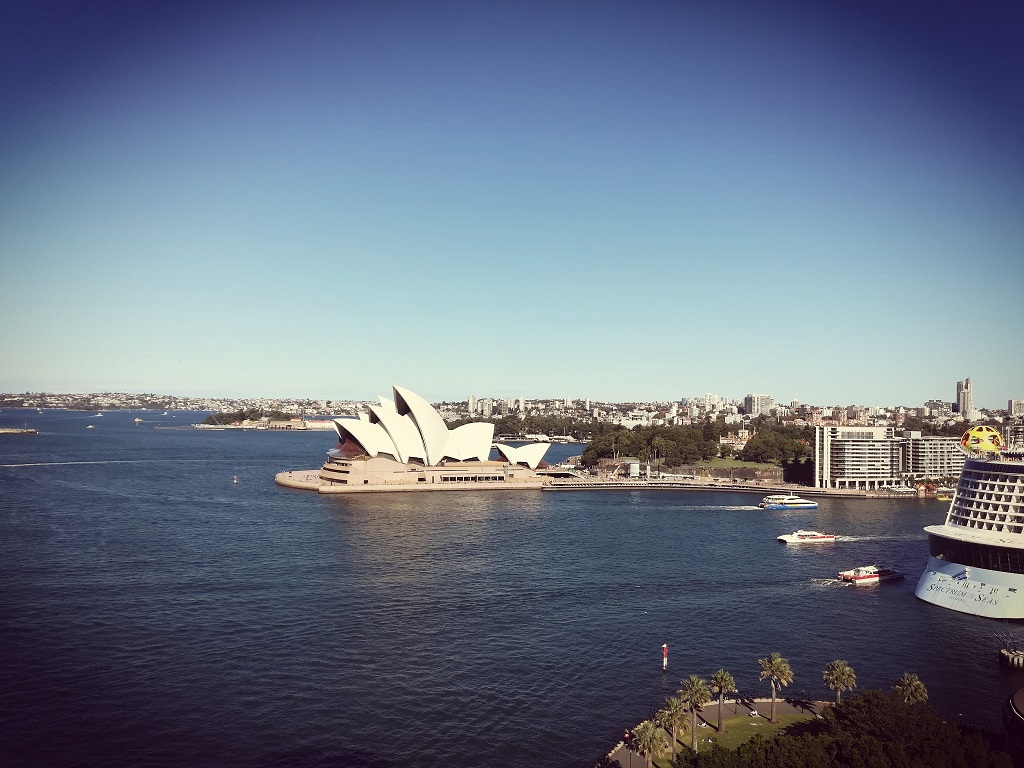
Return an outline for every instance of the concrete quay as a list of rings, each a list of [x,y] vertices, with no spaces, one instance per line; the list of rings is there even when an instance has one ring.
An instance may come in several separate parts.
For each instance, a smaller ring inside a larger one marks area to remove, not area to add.
[[[490,482],[418,484],[406,483],[354,485],[342,485],[320,478],[318,469],[282,471],[275,475],[275,483],[281,486],[304,490],[311,490],[323,494],[383,493],[404,492],[436,492],[481,491],[489,490],[506,491],[540,490],[545,482],[542,478],[523,480],[509,480],[497,482]]]
[[[318,469],[280,471],[275,476],[275,483],[284,487],[315,491],[325,494],[351,493],[414,492],[489,490],[593,491],[677,490],[700,491],[728,491],[763,495],[778,494],[790,494],[807,497],[868,499],[866,498],[915,498],[868,491],[814,488],[754,482],[717,481],[712,479],[687,480],[584,478],[566,479],[543,476],[529,479],[457,484],[414,484],[340,485],[321,478]]]

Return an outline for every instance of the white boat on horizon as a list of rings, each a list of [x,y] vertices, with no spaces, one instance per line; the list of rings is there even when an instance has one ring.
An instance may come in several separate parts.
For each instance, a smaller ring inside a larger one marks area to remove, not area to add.
[[[905,573],[893,569],[879,568],[874,565],[870,565],[839,572],[838,578],[842,581],[858,585],[876,584],[881,582],[904,579]]]
[[[790,534],[786,534],[778,536],[778,540],[788,544],[809,543],[834,543],[837,535],[800,529]]]
[[[790,494],[788,495],[771,495],[764,497],[758,505],[760,509],[775,510],[800,509],[815,509],[819,506],[817,502],[807,500],[795,495]]]

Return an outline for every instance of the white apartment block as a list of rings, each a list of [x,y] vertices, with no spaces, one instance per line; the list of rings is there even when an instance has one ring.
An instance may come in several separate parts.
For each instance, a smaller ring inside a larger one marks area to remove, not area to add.
[[[959,439],[952,437],[922,436],[920,432],[908,431],[904,436],[906,447],[904,467],[906,473],[915,479],[933,479],[959,476],[963,468],[966,456],[961,449]]]
[[[815,488],[828,488],[870,490],[893,484],[894,479],[899,477],[903,462],[899,444],[894,439],[894,429],[890,427],[850,427],[816,426],[815,431]]]
[[[1007,415],[1011,417],[1019,417],[1024,416],[1024,400],[1009,400],[1008,402]]]
[[[923,437],[920,432],[909,432],[901,437],[896,437],[894,427],[816,426],[815,431],[815,487],[858,490],[875,490],[907,480],[921,480],[957,476],[963,467],[965,456],[959,449],[959,439],[950,437]]]

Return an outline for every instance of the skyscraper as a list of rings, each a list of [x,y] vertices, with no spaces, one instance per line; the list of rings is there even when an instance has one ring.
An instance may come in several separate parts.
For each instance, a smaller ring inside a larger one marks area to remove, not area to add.
[[[958,411],[964,419],[969,419],[973,406],[973,400],[971,388],[971,383],[969,377],[964,380],[957,382],[957,397],[956,399]]]

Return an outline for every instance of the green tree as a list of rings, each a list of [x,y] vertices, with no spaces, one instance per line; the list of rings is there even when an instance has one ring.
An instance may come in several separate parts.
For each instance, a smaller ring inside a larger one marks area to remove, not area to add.
[[[823,682],[831,689],[835,691],[835,704],[839,705],[842,691],[852,690],[856,685],[856,677],[853,669],[845,660],[837,659],[828,663],[823,671]]]
[[[893,694],[905,703],[911,704],[918,703],[922,704],[928,701],[928,693],[926,688],[916,674],[908,673],[904,673],[892,687]]]
[[[776,722],[775,716],[777,688],[786,686],[793,681],[793,674],[788,661],[775,651],[767,658],[762,658],[758,660],[761,669],[759,680],[769,679],[772,693],[770,716],[770,722]]]
[[[686,725],[687,710],[681,699],[674,697],[669,697],[665,702],[665,706],[657,714],[657,719],[660,724],[670,730],[672,739],[672,762],[675,762],[676,755],[677,733],[681,726],[685,731]]]
[[[697,675],[691,675],[685,680],[680,681],[681,686],[677,693],[685,708],[690,714],[691,747],[695,752],[697,748],[696,716],[697,710],[711,701],[711,694],[706,681]]]
[[[662,727],[650,720],[646,720],[632,730],[634,749],[647,760],[648,768],[651,768],[653,758],[657,756],[662,752],[664,744],[664,731]]]
[[[724,699],[727,694],[736,691],[735,681],[732,675],[723,669],[720,669],[712,674],[710,681],[712,694],[718,698],[718,720],[717,729],[719,733],[724,732],[725,728],[723,719]]]

